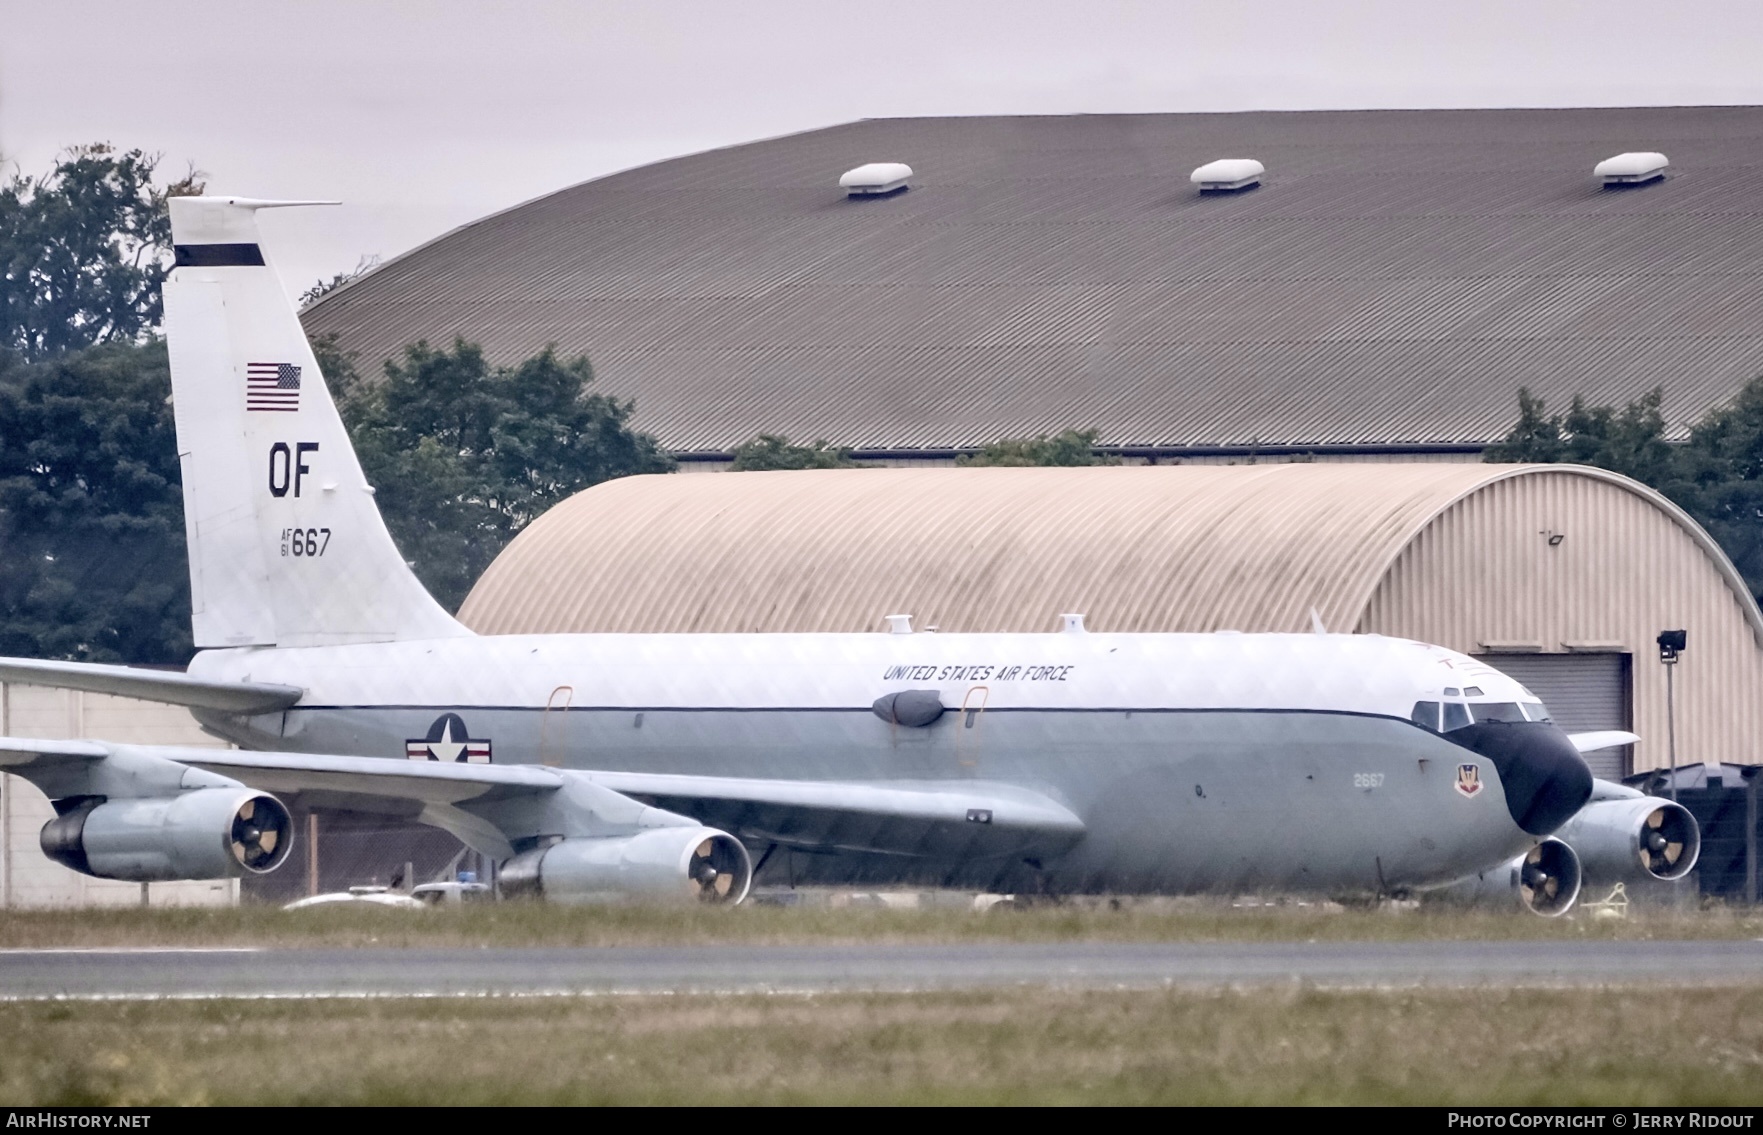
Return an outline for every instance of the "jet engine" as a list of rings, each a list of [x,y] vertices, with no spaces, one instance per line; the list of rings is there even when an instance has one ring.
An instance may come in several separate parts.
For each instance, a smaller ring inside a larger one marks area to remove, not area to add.
[[[1437,894],[1446,900],[1479,905],[1491,904],[1504,905],[1514,903],[1526,910],[1545,917],[1559,916],[1571,909],[1580,891],[1582,875],[1580,862],[1572,847],[1559,839],[1545,839],[1528,852],[1502,865],[1445,887]]]
[[[1587,875],[1600,881],[1644,876],[1668,881],[1681,878],[1695,866],[1699,855],[1699,826],[1691,813],[1679,804],[1655,797],[1638,796],[1603,800],[1586,805],[1554,835],[1570,844],[1579,857]]]
[[[498,875],[504,896],[534,896],[566,904],[628,900],[697,901],[709,904],[736,904],[743,900],[751,883],[752,867],[745,847],[733,837],[715,829],[691,827],[661,827],[622,837],[567,838],[546,847],[525,852],[505,862]]]
[[[87,875],[135,882],[225,878],[271,871],[285,860],[292,845],[292,821],[287,809],[272,796],[241,787],[217,787],[184,792],[179,795],[106,801],[104,797],[76,797],[55,801],[60,815],[46,823],[40,833],[41,848],[50,859]]]

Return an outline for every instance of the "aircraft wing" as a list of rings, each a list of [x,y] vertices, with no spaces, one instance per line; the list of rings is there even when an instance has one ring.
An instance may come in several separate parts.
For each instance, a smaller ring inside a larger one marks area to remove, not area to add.
[[[939,857],[1061,852],[1080,839],[1086,829],[1080,817],[1044,794],[1012,785],[970,780],[934,781],[828,782],[670,774],[596,771],[581,774],[594,783],[726,830],[751,842],[775,842],[787,846]]]
[[[581,783],[724,830],[753,842],[773,842],[798,847],[940,857],[1064,851],[1084,833],[1084,824],[1074,813],[1044,795],[1014,786],[973,781],[929,782],[833,782],[604,771],[576,772],[529,765],[487,765],[400,761],[395,759],[193,749],[180,759],[267,791],[297,795],[311,806],[402,814],[447,828],[475,847],[481,845],[458,830],[456,812],[492,815],[496,804],[517,795],[558,790]]]
[[[181,746],[128,746],[101,742],[0,739],[0,767],[33,780],[53,796],[115,793],[110,781],[100,784],[97,770],[119,756],[128,770],[144,762],[156,770],[199,769],[265,791],[293,797],[312,807],[398,815],[447,830],[475,849],[503,858],[513,854],[513,840],[537,834],[590,835],[609,827],[638,828],[691,819],[754,842],[772,842],[799,848],[935,857],[1057,853],[1081,839],[1085,825],[1071,810],[1038,792],[1009,785],[977,781],[832,782],[603,771],[585,772],[536,766],[443,763],[354,756],[254,752]]]
[[[1635,743],[1641,739],[1638,735],[1628,731],[1597,731],[1569,734],[1568,738],[1578,752],[1583,754]]]
[[[275,712],[295,704],[305,692],[301,688],[274,684],[208,681],[175,671],[158,671],[126,666],[0,657],[0,682],[81,690],[230,713],[249,714]]]

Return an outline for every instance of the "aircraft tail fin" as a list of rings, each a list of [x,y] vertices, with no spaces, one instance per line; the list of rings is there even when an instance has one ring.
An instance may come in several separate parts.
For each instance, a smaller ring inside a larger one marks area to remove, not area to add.
[[[208,196],[170,199],[176,263],[164,289],[166,325],[183,484],[196,646],[301,646],[446,637],[470,634],[431,598],[400,555],[386,529],[299,320],[259,242],[255,214],[258,208],[326,202],[280,202]]]

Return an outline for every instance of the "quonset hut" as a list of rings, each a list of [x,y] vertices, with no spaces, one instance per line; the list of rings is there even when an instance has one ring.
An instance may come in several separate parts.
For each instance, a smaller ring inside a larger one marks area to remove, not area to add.
[[[1641,744],[1595,757],[1594,770],[1610,778],[1667,764],[1667,680],[1653,644],[1660,630],[1685,628],[1690,640],[1674,677],[1678,761],[1750,764],[1763,719],[1763,616],[1730,562],[1706,533],[1661,495],[1616,474],[1586,467],[1436,463],[1301,463],[1242,466],[862,470],[635,477],[603,483],[556,506],[516,538],[483,576],[459,613],[479,633],[884,631],[887,615],[910,614],[917,631],[1055,631],[1062,613],[1082,613],[1090,631],[1303,632],[1314,628],[1415,638],[1477,655],[1528,683],[1570,731],[1633,728]],[[576,704],[592,703],[592,690],[570,690]]]

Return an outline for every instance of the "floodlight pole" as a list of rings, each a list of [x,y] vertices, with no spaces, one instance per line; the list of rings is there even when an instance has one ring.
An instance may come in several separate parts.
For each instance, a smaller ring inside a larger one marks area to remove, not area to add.
[[[1667,676],[1668,696],[1668,743],[1671,774],[1671,798],[1675,803],[1678,799],[1677,766],[1677,758],[1675,745],[1674,698],[1674,677],[1676,656],[1665,659]]]
[[[1752,768],[1744,774],[1746,782],[1746,882],[1747,900],[1753,904],[1763,901],[1763,894],[1759,894],[1759,867],[1758,844],[1759,812],[1759,786],[1763,781],[1763,768]]]
[[[1678,799],[1677,762],[1675,744],[1674,683],[1674,670],[1680,654],[1686,648],[1687,634],[1685,630],[1663,630],[1656,638],[1661,663],[1666,667],[1667,679],[1668,721],[1668,741],[1671,777],[1671,798],[1675,803]]]

